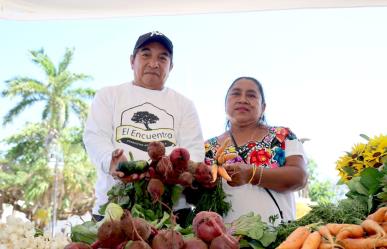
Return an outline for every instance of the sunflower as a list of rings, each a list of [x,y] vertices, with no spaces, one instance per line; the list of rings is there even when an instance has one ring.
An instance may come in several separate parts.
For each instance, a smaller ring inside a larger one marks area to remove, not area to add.
[[[366,168],[380,168],[382,165],[387,163],[387,136],[383,135],[377,136],[371,139],[364,135],[361,136],[369,141],[367,144],[361,143],[355,144],[352,148],[351,153],[347,152],[344,156],[340,157],[336,164],[336,168],[339,172],[339,175],[342,181],[346,182],[351,179],[355,176],[359,176],[362,171]]]

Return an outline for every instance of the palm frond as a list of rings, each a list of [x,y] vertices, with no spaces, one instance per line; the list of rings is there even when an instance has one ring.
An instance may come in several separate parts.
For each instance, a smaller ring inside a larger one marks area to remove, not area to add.
[[[43,69],[47,75],[48,76],[55,76],[57,75],[55,66],[54,65],[50,58],[45,54],[43,49],[39,49],[41,50],[31,50],[30,52],[32,56],[32,61]]]
[[[67,69],[72,60],[72,59],[74,52],[74,48],[66,48],[66,50],[63,58],[58,67],[58,75],[59,75]]]
[[[70,96],[73,96],[81,98],[90,98],[94,97],[94,96],[96,92],[94,89],[88,88],[77,88],[69,90],[67,94]]]
[[[14,107],[4,116],[3,121],[3,125],[5,125],[9,123],[18,115],[28,106],[34,103],[40,99],[30,98],[26,98],[24,99],[23,99]]]
[[[36,94],[40,94],[44,95],[48,94],[48,92],[46,86],[41,82],[37,80],[27,77],[16,77],[9,80],[4,81],[7,85],[6,89],[2,91],[2,96],[7,97],[13,97],[18,95],[21,96],[27,96]]]

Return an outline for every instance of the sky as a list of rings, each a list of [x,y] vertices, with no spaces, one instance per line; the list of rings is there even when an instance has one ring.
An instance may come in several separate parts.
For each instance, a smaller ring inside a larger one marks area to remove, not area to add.
[[[263,84],[267,105],[265,114],[269,125],[289,127],[298,137],[311,139],[304,144],[307,155],[317,163],[321,177],[337,180],[336,160],[358,142],[366,142],[358,135],[365,134],[372,137],[387,132],[387,117],[385,113],[387,86],[387,7],[382,7],[362,8],[282,10],[220,14],[156,16],[104,19],[53,21],[22,21],[0,20],[0,91],[5,88],[5,81],[16,76],[27,76],[43,80],[44,73],[31,62],[28,51],[43,48],[56,64],[62,57],[66,47],[75,48],[74,58],[70,68],[72,72],[90,74],[94,80],[77,84],[86,87],[91,87],[97,90],[105,86],[118,84],[132,80],[129,58],[135,42],[140,35],[149,31],[157,30],[167,35],[174,43],[174,66],[166,85],[175,89],[194,101],[201,120],[204,137],[209,138],[223,133],[225,124],[224,99],[227,90],[232,81],[239,76],[253,76]],[[20,130],[26,122],[39,121],[41,106],[37,106],[22,113],[13,123],[0,128],[0,140]],[[2,97],[0,101],[0,118],[17,103],[17,99],[6,99]]]

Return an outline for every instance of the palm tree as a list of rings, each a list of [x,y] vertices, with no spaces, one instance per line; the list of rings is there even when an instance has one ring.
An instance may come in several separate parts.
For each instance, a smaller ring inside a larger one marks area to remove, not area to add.
[[[42,123],[46,132],[42,133],[45,138],[45,142],[35,147],[35,154],[39,154],[38,158],[42,159],[42,153],[46,155],[52,152],[52,148],[57,148],[62,152],[66,152],[66,142],[64,138],[66,135],[66,128],[72,111],[81,122],[82,126],[87,116],[88,106],[85,100],[94,96],[95,92],[92,88],[78,87],[73,86],[77,82],[91,79],[91,77],[84,74],[78,74],[70,72],[68,68],[72,60],[74,51],[73,49],[66,49],[64,56],[57,67],[42,49],[30,51],[32,61],[44,71],[45,75],[45,81],[41,81],[27,77],[15,77],[6,81],[6,85],[5,90],[0,94],[4,97],[19,97],[18,101],[15,106],[10,109],[3,118],[3,125],[6,125],[13,121],[21,112],[39,102],[44,104],[42,111]],[[22,161],[18,163],[18,158],[22,157],[20,153],[16,153],[16,160],[8,161],[14,163],[13,170],[23,169],[31,175],[37,174],[43,177],[40,181],[36,182],[33,188],[22,188],[24,199],[32,201],[33,210],[39,206],[43,206],[47,207],[47,198],[49,198],[53,183],[56,188],[56,180],[48,184],[52,179],[49,178],[50,174],[47,170],[47,163],[42,162],[38,159],[30,161]],[[60,174],[61,187],[60,185],[60,196],[63,196],[65,187],[71,186],[71,179],[66,182],[62,174]],[[27,177],[18,184],[21,186],[32,186],[31,177]],[[68,169],[70,167],[73,160],[69,158],[68,163]],[[57,177],[57,165],[55,165],[55,177]],[[69,172],[66,168],[63,172]],[[82,163],[78,161],[78,166]],[[85,167],[89,169],[87,163]],[[59,197],[59,202],[63,199]],[[56,204],[57,197],[54,201]],[[56,191],[54,191],[56,197]]]
[[[72,60],[74,49],[66,49],[64,56],[62,60],[57,67],[42,49],[29,51],[32,57],[32,61],[37,65],[42,68],[46,75],[46,81],[44,82],[28,77],[16,77],[6,81],[6,89],[2,92],[2,96],[7,97],[14,97],[18,96],[22,99],[4,116],[3,125],[10,123],[17,116],[28,107],[39,102],[44,102],[44,107],[42,111],[42,120],[48,124],[51,136],[56,135],[67,125],[71,110],[76,114],[81,121],[84,121],[87,115],[88,106],[84,99],[92,97],[95,93],[94,89],[86,88],[76,88],[72,86],[77,82],[91,79],[91,77],[84,74],[79,74],[68,72],[68,67]]]

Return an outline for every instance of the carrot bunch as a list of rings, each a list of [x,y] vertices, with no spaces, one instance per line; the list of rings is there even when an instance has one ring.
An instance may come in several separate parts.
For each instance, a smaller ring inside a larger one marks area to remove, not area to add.
[[[314,229],[314,225],[303,226],[296,228],[276,249],[332,249],[336,248],[351,249],[366,249],[387,248],[387,207],[382,207],[368,216],[361,224],[340,224],[332,223],[318,226]]]
[[[231,181],[231,177],[230,176],[222,165],[226,162],[235,158],[239,155],[235,152],[226,153],[225,150],[229,144],[230,142],[230,138],[227,138],[220,146],[217,151],[214,158],[214,162],[211,167],[212,181],[215,182],[217,178],[218,175],[225,179],[227,181]]]

